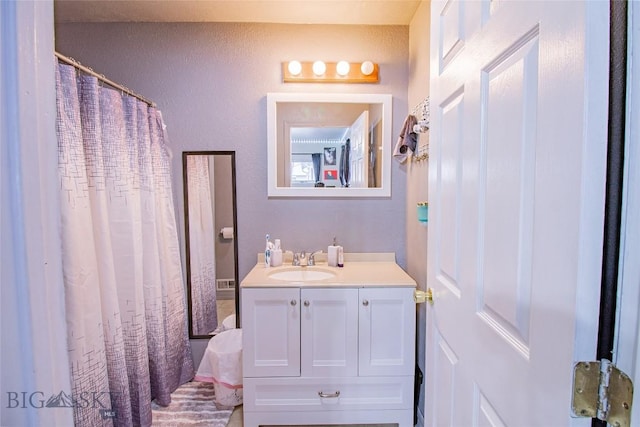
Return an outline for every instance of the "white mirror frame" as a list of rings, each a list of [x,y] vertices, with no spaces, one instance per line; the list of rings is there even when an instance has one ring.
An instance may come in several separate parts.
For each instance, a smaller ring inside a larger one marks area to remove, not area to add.
[[[348,198],[357,197],[390,197],[391,193],[392,126],[392,94],[342,94],[314,93],[267,93],[267,101],[268,183],[268,197]],[[282,103],[349,103],[382,104],[382,140],[381,144],[383,148],[381,158],[381,187],[371,188],[315,188],[277,187],[278,132],[277,125],[277,104]]]

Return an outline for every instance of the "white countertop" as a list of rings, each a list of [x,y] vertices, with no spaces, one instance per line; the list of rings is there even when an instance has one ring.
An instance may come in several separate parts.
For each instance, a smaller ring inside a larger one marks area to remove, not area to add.
[[[416,287],[416,282],[396,263],[394,254],[345,254],[344,267],[329,267],[321,256],[315,266],[292,266],[289,261],[278,267],[265,267],[260,256],[259,261],[241,282],[241,288],[272,287],[401,287]],[[314,281],[289,281],[277,280],[269,277],[270,274],[285,271],[305,269],[311,271],[315,270],[333,273],[333,277],[326,279]]]

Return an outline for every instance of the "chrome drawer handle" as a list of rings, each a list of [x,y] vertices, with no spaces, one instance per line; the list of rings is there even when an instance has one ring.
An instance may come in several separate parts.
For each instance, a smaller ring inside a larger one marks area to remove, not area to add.
[[[336,398],[340,396],[340,391],[336,391],[333,393],[324,393],[323,391],[319,391],[318,393],[319,397],[324,398]]]
[[[367,300],[363,300],[362,302],[363,306],[367,306],[369,305],[369,301]]]
[[[310,303],[308,300],[305,300],[303,304],[304,304],[305,307],[309,307]]]
[[[296,306],[297,302],[296,300],[291,300],[290,303],[292,306]]]

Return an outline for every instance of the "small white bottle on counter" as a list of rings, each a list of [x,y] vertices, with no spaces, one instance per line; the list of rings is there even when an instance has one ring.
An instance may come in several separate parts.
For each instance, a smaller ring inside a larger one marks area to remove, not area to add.
[[[280,239],[275,239],[275,246],[273,250],[271,252],[271,265],[272,267],[276,267],[282,265],[283,261],[283,254],[282,252]]]

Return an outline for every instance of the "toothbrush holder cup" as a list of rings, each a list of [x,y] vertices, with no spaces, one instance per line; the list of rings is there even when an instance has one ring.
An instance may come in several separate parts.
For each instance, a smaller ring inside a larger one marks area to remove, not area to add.
[[[428,221],[428,203],[426,202],[421,202],[417,203],[417,213],[418,221],[425,223]]]

